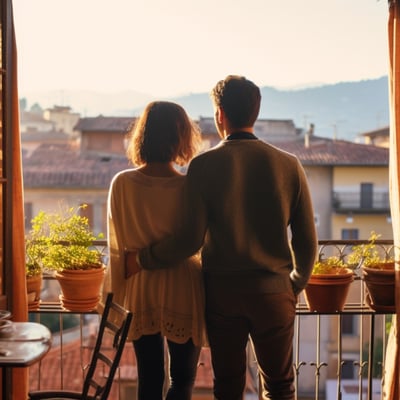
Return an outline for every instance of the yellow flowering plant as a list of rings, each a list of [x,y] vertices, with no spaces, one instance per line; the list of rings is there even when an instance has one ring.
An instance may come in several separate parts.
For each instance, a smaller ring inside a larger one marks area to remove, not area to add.
[[[27,244],[30,248],[27,252],[27,260],[38,263],[43,270],[47,270],[62,271],[68,269],[82,269],[101,268],[103,265],[102,258],[102,254],[98,249],[94,247],[94,241],[102,239],[104,234],[95,235],[90,228],[88,218],[79,214],[79,210],[86,207],[86,204],[78,207],[73,207],[66,209],[59,213],[40,211],[32,220],[32,227]]]

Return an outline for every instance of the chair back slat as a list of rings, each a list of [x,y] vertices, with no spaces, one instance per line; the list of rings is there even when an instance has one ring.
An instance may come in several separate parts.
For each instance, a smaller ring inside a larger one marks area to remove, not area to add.
[[[118,365],[120,361],[132,318],[132,313],[112,301],[113,294],[109,293],[107,297],[101,321],[99,326],[99,330],[90,365],[84,383],[82,395],[82,399],[90,398],[93,394],[89,388],[94,388],[96,399],[102,400],[106,400],[109,394]],[[110,338],[111,344],[105,341],[106,336]],[[103,372],[106,366],[106,373]],[[101,373],[97,372],[101,369]]]

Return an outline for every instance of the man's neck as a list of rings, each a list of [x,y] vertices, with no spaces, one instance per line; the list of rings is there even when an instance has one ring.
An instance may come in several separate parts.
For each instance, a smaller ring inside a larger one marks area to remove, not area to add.
[[[225,138],[225,140],[241,140],[246,139],[248,140],[257,139],[257,138],[253,133],[249,132],[242,131],[238,131],[232,133]]]
[[[241,128],[228,128],[224,129],[223,133],[224,139],[233,133],[242,132],[244,132],[252,134],[255,132],[254,131],[253,127],[243,127]]]

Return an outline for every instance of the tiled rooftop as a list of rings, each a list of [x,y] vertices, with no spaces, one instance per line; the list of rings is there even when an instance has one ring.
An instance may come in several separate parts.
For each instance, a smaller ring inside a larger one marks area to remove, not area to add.
[[[81,344],[80,339],[76,339],[63,344],[62,353],[62,361],[59,345],[54,345],[41,362],[30,367],[29,378],[30,390],[39,390],[52,389],[61,387],[61,378],[60,370],[62,364],[63,372],[63,385],[64,389],[77,391],[81,390],[83,379],[82,365],[85,366],[90,362],[91,354],[91,349],[95,341],[95,328],[92,326],[92,332],[84,344],[86,348],[81,348]],[[213,375],[212,371],[210,349],[207,347],[203,347],[201,352],[199,360],[195,384],[195,390],[203,391],[208,390],[211,392],[213,385]],[[136,361],[133,348],[131,343],[126,343],[122,358],[119,366],[120,368],[116,375],[115,380],[123,382],[137,380],[137,376]],[[247,392],[255,392],[255,382],[248,370],[246,389]],[[117,385],[114,385],[110,400],[117,399]]]
[[[326,166],[388,166],[389,162],[389,149],[370,145],[360,144],[348,141],[340,140],[333,140],[313,137],[315,138],[310,138],[309,146],[305,145],[304,140],[298,141],[277,142],[275,145],[280,148],[296,155],[303,165]]]
[[[118,171],[129,168],[130,164],[125,156],[109,156],[81,153],[71,145],[65,144],[43,144],[29,155],[24,153],[23,162],[24,184],[26,188],[43,188],[50,187],[55,188],[59,187],[70,188],[92,188],[107,189],[112,178]],[[389,150],[385,148],[339,140],[311,137],[308,146],[304,144],[304,139],[281,141],[273,145],[298,156],[303,165],[308,166],[388,166],[389,160]]]
[[[95,336],[91,336],[87,344],[88,348],[82,350],[79,339],[63,344],[62,356],[63,380],[64,389],[77,391],[81,390],[83,379],[83,375],[81,365],[87,365],[90,360],[91,353],[90,346],[94,344]],[[37,390],[40,381],[40,390],[53,389],[61,386],[60,371],[61,367],[60,348],[58,345],[53,347],[41,362],[30,367],[30,390]],[[200,356],[199,363],[195,385],[196,389],[206,389],[211,390],[213,382],[210,353],[208,348],[203,348]],[[136,381],[137,377],[136,362],[132,344],[127,342],[120,364],[120,371],[114,379],[122,381]],[[118,398],[112,395],[110,399]]]
[[[43,131],[32,130],[21,133],[21,139],[23,143],[31,142],[60,141],[66,142],[69,140],[69,136],[65,132],[52,130],[48,131]]]
[[[96,131],[97,132],[127,132],[135,121],[135,117],[106,117],[101,115],[96,117],[92,117],[80,118],[77,124],[74,128],[74,130],[84,132]]]
[[[67,188],[107,188],[109,185],[113,176],[118,172],[129,167],[128,159],[124,156],[105,156],[90,154],[82,154],[72,146],[67,144],[43,144],[31,154],[23,158],[23,175],[25,188],[42,188],[47,187],[56,188],[60,187]]]
[[[382,136],[386,136],[388,137],[390,133],[390,129],[389,126],[385,126],[380,128],[365,132],[359,135],[362,136],[367,136],[371,137]]]

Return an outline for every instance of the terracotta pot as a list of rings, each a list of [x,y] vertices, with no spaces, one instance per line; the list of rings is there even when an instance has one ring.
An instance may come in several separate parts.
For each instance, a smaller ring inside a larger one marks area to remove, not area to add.
[[[395,312],[395,272],[394,263],[385,263],[376,268],[362,266],[363,279],[366,286],[368,296],[367,301],[369,306],[376,311],[382,311]]]
[[[100,293],[104,277],[105,269],[104,267],[100,268],[97,268],[85,270],[66,270],[62,272],[57,272],[55,275],[60,285],[62,294],[60,296],[60,300],[63,308],[70,311],[82,312],[91,311],[96,308],[100,298]]]
[[[305,290],[305,298],[310,311],[324,313],[332,313],[342,311],[345,305],[350,286],[354,279],[352,270],[345,268],[341,274],[320,274],[312,275]]]
[[[27,292],[28,304],[28,310],[36,310],[39,308],[40,302],[40,297],[42,282],[42,276],[41,274],[39,275],[35,275],[30,277],[26,277]]]

